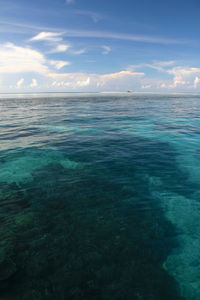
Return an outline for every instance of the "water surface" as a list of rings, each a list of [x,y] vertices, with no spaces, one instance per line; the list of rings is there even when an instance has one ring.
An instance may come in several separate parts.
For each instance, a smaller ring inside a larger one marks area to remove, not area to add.
[[[135,94],[81,94],[55,95],[41,94],[37,95],[1,95],[0,100],[0,270],[0,292],[4,300],[15,300],[117,299],[143,299],[148,300],[175,299],[200,300],[200,221],[199,217],[200,205],[199,181],[200,177],[200,97],[196,95],[175,94],[171,95]]]

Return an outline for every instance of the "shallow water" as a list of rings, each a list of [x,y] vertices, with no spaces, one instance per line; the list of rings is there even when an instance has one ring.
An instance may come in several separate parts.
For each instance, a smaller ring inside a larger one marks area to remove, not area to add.
[[[110,94],[91,94],[45,95],[1,95],[0,100],[0,266],[0,297],[9,300],[23,300],[108,299],[143,299],[148,300],[175,299],[200,300],[200,217],[200,193],[199,189],[200,169],[200,97],[196,95]]]

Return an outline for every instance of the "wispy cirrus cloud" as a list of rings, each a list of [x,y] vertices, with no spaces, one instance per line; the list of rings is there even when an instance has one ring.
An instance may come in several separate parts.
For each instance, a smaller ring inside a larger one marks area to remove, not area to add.
[[[89,38],[110,39],[125,40],[130,41],[147,43],[160,44],[186,44],[189,42],[188,40],[163,37],[146,35],[130,34],[118,32],[101,31],[77,30],[67,29],[63,34],[68,37],[80,37],[85,38],[83,37]]]
[[[130,70],[134,70],[138,69],[147,68],[153,69],[157,71],[163,72],[167,72],[167,70],[171,68],[176,62],[173,60],[169,60],[171,61],[157,61],[150,63],[142,63],[134,65],[129,66],[127,69]]]
[[[70,53],[74,55],[80,55],[86,53],[87,51],[84,47],[83,49],[75,50],[71,50]]]
[[[66,29],[61,32],[41,32],[29,40],[30,41],[43,41],[41,40],[52,41],[57,42],[62,40],[64,36],[69,38],[70,37],[92,38],[103,39],[111,39],[122,40],[138,42],[146,43],[159,44],[177,44],[183,45],[181,44],[186,44],[189,42],[188,40],[163,37],[159,37],[147,35],[130,34],[124,33],[115,32],[103,31],[81,30]]]
[[[39,30],[42,32],[30,39],[30,41],[44,40],[51,40],[58,41],[62,40],[61,36],[74,37],[106,39],[111,39],[132,41],[136,42],[149,43],[157,44],[172,45],[181,45],[188,44],[192,45],[193,44],[197,46],[198,40],[187,39],[183,39],[178,37],[177,38],[173,38],[162,36],[145,35],[135,34],[128,34],[124,32],[105,31],[83,30],[82,29],[78,30],[67,28],[69,29],[63,28],[57,28],[38,26],[30,24],[13,22],[9,22],[4,20],[0,20],[0,24],[10,26],[9,32],[11,29],[12,33],[18,26],[22,32],[26,32],[27,28],[33,31]],[[3,28],[4,33],[6,30],[6,28]],[[58,31],[57,33],[53,30]]]
[[[72,44],[70,43],[65,43],[63,40],[63,38],[64,32],[56,32],[58,33],[52,32],[41,32],[39,33],[30,39],[29,40],[30,42],[39,41],[44,41],[51,42],[51,47],[53,44],[54,48],[47,52],[50,54],[51,53],[56,53],[65,52],[70,49],[70,54],[78,55],[82,54],[86,52],[86,49],[84,48],[77,50],[73,49]]]
[[[109,54],[111,51],[111,47],[106,45],[103,45],[102,47],[103,51],[102,54],[105,55]]]
[[[100,14],[96,12],[88,10],[81,10],[76,9],[72,10],[72,13],[78,15],[85,16],[90,18],[96,23],[102,19],[103,19],[103,16]]]
[[[39,41],[46,41],[57,42],[62,41],[62,37],[61,37],[63,33],[57,32],[58,33],[54,32],[40,32],[40,33],[36,35],[30,39],[29,40],[30,42]]]

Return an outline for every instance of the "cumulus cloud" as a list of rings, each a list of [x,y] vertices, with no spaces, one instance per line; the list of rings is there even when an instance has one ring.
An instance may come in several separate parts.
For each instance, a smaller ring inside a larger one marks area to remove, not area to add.
[[[175,76],[173,80],[173,83],[170,85],[168,86],[171,88],[175,88],[179,86],[179,87],[181,86],[185,86],[183,85],[189,84],[189,81],[187,81],[183,80],[183,77],[181,76]]]
[[[33,78],[31,83],[30,86],[32,88],[37,87],[38,83],[37,85],[37,80]]]
[[[32,49],[28,47],[20,47],[10,43],[6,44],[0,46],[0,74],[4,75],[14,73],[36,73],[48,77],[48,74],[52,72],[50,66],[52,66],[59,71],[62,67],[72,64],[68,61],[58,60],[47,60],[43,54],[38,51]]]
[[[192,67],[183,67],[177,66],[179,67],[175,67],[168,71],[169,74],[174,74],[175,76],[179,75],[184,76],[188,76],[198,74],[200,73],[200,68]]]
[[[161,83],[160,85],[160,89],[161,87],[163,89],[164,87],[164,89],[168,87],[167,86],[166,83]]]
[[[21,78],[18,82],[17,80],[16,87],[19,88],[20,88],[24,82],[24,78]]]
[[[144,73],[142,72],[134,72],[127,70],[123,70],[123,71],[112,73],[104,74],[99,76],[102,80],[106,80],[121,79],[127,76],[133,77],[144,76]]]
[[[53,89],[73,91],[115,91],[138,90],[148,89],[154,91],[159,90],[182,91],[200,89],[200,68],[196,67],[177,66],[177,63],[173,61],[160,61],[147,64],[134,65],[125,70],[112,73],[98,74],[82,72],[62,73],[60,70],[66,66],[70,65],[70,61],[60,60],[55,60],[47,59],[41,52],[30,47],[20,47],[10,43],[0,45],[0,65],[1,89],[7,89],[11,84],[13,89],[20,88],[27,89],[38,88],[38,84],[37,80],[41,80],[39,88],[46,91],[47,86]],[[147,76],[143,71],[147,67],[152,68],[156,70],[159,76]],[[67,49],[68,44],[56,42],[56,49],[61,52]],[[30,84],[24,87],[24,81],[28,76]],[[105,44],[103,50],[108,51],[112,49]],[[79,49],[76,54],[85,53],[85,49]],[[165,72],[163,80],[160,74],[160,72]],[[73,48],[68,51],[73,54]]]
[[[64,67],[65,66],[72,64],[68,61],[56,60],[50,60],[50,64],[52,65],[58,70]]]
[[[144,89],[150,85],[152,90],[160,90],[165,89],[173,90],[171,89],[182,91],[195,89],[199,87],[200,68],[196,67],[177,66],[177,62],[173,60],[167,61],[155,61],[152,63],[143,63],[129,66],[127,70],[143,70],[147,68],[153,69],[159,72],[166,73],[168,78],[167,79],[162,79],[154,77],[146,77],[141,80],[141,88]],[[171,78],[169,78],[170,74]]]
[[[76,73],[62,73],[64,74],[52,73],[48,75],[53,79],[52,85],[55,87],[60,87],[72,89],[75,89],[87,87],[87,89],[100,90],[120,90],[129,89],[139,82],[139,78],[145,74],[142,72],[121,71],[119,72],[103,74],[98,74]]]
[[[148,85],[142,85],[141,88],[144,89],[150,89],[152,87],[151,84],[146,84]]]
[[[196,89],[200,83],[200,78],[196,76],[194,80],[194,88]]]
[[[48,32],[40,32],[40,33],[28,40],[31,41],[45,41],[58,42],[62,40],[62,33]]]
[[[149,77],[143,76],[145,77],[142,77],[140,82],[141,86],[142,91],[143,90],[148,89],[146,90],[156,91],[160,91],[164,89],[169,89],[169,85],[172,84],[173,81],[169,79],[162,79],[154,77],[155,78]]]
[[[88,77],[84,80],[80,80],[76,82],[76,85],[80,87],[84,87],[89,85],[90,83],[90,79],[91,81],[90,77]]]
[[[111,47],[104,45],[102,47],[103,51],[102,54],[106,55],[110,53],[111,51]]]
[[[89,86],[90,83],[93,76],[91,73],[91,75],[83,73],[65,73],[61,74],[51,74],[50,77],[55,80],[52,82],[52,86],[55,87],[62,87],[66,88],[75,89],[82,87],[86,87]]]
[[[169,87],[172,88],[183,86],[186,88],[190,88],[194,87],[196,88],[198,84],[198,76],[196,75],[200,75],[200,68],[192,67],[175,67],[170,70],[168,70],[168,73],[174,75],[173,82]]]
[[[6,43],[8,44],[1,45],[0,48],[0,74],[15,73],[31,72],[35,72],[44,75],[48,73],[49,71],[47,66],[45,57],[39,52],[30,48],[26,47],[22,47],[16,46],[15,45],[11,43]]]

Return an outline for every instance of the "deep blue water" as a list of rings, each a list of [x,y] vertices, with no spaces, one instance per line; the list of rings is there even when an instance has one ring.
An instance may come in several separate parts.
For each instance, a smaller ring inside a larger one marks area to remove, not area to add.
[[[187,94],[165,95],[141,94],[87,94],[49,95],[1,95],[0,100],[0,298],[4,300],[64,300],[77,299],[152,300],[172,299],[200,300],[200,192],[199,188],[200,170],[200,96]]]

